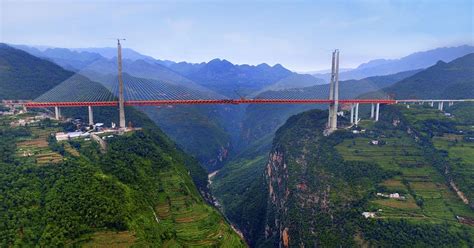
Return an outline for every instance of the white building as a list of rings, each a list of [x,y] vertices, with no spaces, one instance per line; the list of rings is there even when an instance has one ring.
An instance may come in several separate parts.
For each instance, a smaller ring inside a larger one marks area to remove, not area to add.
[[[73,139],[83,137],[89,137],[90,135],[89,133],[77,132],[70,132],[66,133],[62,132],[59,132],[55,134],[55,137],[57,141],[62,141],[70,139]]]
[[[363,212],[362,215],[366,218],[374,218],[375,216],[375,212]]]
[[[61,132],[59,132],[55,134],[55,137],[57,141],[61,141],[68,140],[68,136],[67,133]]]

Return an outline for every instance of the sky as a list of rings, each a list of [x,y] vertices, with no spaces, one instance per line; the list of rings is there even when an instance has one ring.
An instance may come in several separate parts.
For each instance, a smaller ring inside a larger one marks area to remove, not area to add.
[[[340,49],[341,68],[351,68],[372,59],[387,58],[399,58],[414,52],[427,50],[439,47],[474,44],[474,0],[414,0],[398,1],[378,0],[276,1],[131,1],[86,0],[82,1],[53,0],[45,1],[0,0],[0,41],[8,43],[72,48],[87,47],[113,47],[116,43],[113,38],[126,38],[122,45],[158,59],[166,59],[176,61],[201,62],[217,58],[226,59],[234,63],[241,64],[279,63],[290,69],[300,72],[322,70],[330,67],[330,56],[333,49]]]

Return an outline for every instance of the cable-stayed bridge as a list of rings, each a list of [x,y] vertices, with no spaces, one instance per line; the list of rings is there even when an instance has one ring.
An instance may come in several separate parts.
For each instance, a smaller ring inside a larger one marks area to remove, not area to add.
[[[150,79],[137,78],[122,72],[121,63],[121,46],[118,42],[118,76],[106,76],[94,81],[80,74],[76,74],[49,91],[32,101],[25,104],[25,108],[40,108],[55,107],[56,118],[60,119],[60,107],[89,107],[89,124],[93,124],[93,118],[92,107],[106,106],[119,108],[120,114],[120,127],[125,129],[125,119],[123,106],[183,105],[222,104],[329,104],[328,133],[334,132],[337,128],[337,115],[340,104],[350,105],[351,115],[351,123],[358,124],[359,104],[371,104],[371,118],[378,120],[380,104],[387,104],[419,102],[428,102],[433,106],[435,102],[439,103],[437,108],[442,110],[444,102],[448,102],[450,105],[457,101],[473,101],[471,100],[412,100],[376,99],[339,99],[339,82],[338,78],[339,64],[339,51],[334,51],[332,58],[332,73],[330,86],[326,92],[318,92],[317,96],[313,94],[296,90],[278,91],[278,93],[265,93],[253,98],[244,98],[232,99],[216,93],[168,83]],[[329,95],[328,99],[321,98],[321,94]]]

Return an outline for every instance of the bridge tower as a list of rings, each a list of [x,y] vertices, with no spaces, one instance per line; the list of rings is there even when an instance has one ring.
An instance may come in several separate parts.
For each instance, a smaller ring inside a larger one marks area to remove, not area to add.
[[[328,123],[327,128],[328,126],[327,133],[329,134],[337,130],[337,116],[339,100],[339,83],[338,79],[339,67],[339,50],[335,50],[332,54],[332,63],[331,72],[330,87],[330,91],[329,100],[333,100],[332,101],[329,106],[329,112]]]
[[[122,54],[120,40],[122,39],[117,39],[118,51],[118,58],[117,56],[118,62],[118,73],[119,93],[119,125],[120,129],[125,129],[126,127],[125,117],[124,106],[124,94],[122,72]]]

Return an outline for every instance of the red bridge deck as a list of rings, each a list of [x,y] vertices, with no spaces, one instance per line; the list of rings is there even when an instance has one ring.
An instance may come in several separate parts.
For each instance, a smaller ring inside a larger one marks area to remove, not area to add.
[[[138,100],[126,101],[124,102],[126,106],[143,106],[166,105],[191,105],[214,104],[291,104],[329,104],[334,102],[333,100],[325,99],[223,99],[219,100]],[[94,106],[118,106],[118,101],[107,101],[103,102],[29,102],[24,105],[29,108],[60,107],[71,107]],[[338,100],[339,103],[344,104],[360,103],[363,104],[373,103],[388,104],[395,104],[397,100],[379,99],[345,99],[343,100]]]

